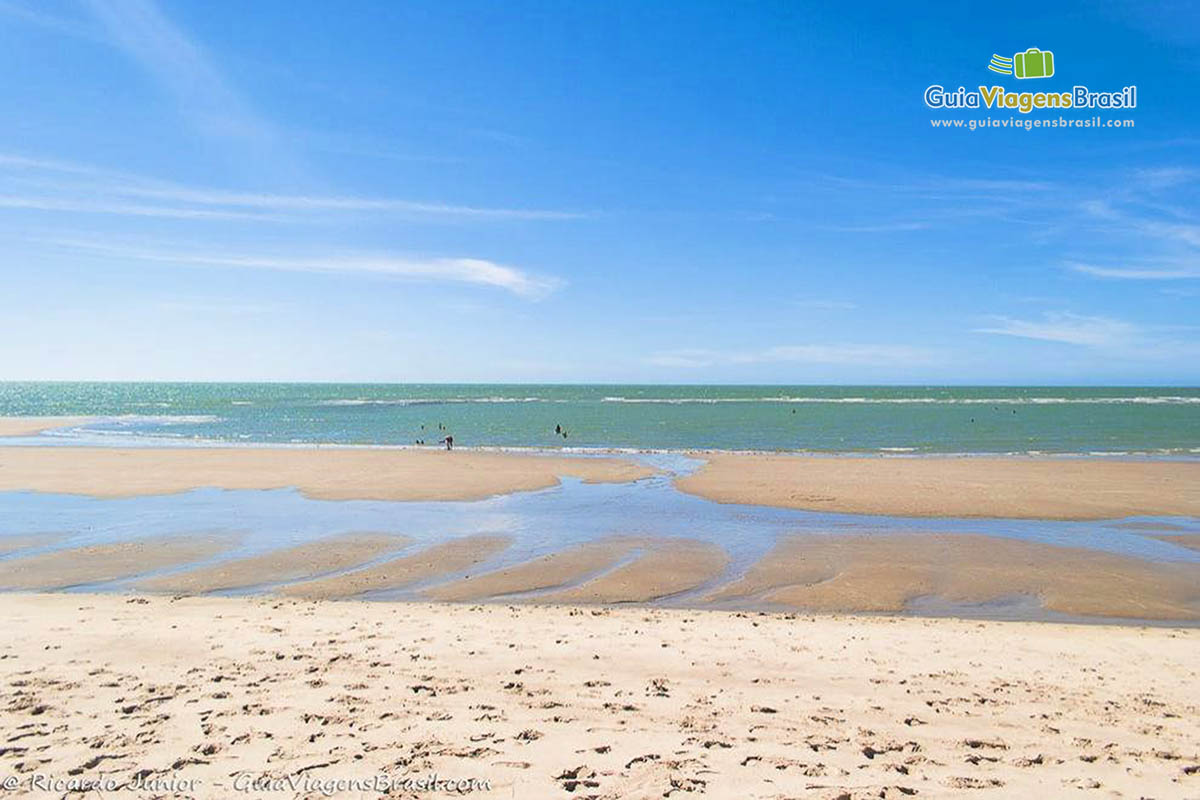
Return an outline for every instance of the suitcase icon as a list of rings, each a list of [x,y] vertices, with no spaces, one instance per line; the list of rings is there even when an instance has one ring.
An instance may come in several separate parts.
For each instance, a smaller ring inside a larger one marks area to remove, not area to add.
[[[1018,79],[1041,78],[1054,76],[1054,60],[1052,51],[1042,51],[1037,48],[1030,48],[1023,53],[1015,53],[1014,58],[1014,74]]]

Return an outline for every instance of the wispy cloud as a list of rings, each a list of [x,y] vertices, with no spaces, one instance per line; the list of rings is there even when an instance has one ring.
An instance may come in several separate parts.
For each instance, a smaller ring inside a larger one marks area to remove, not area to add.
[[[819,173],[811,176],[811,183],[821,187],[823,194],[831,200],[845,196],[854,202],[845,205],[848,222],[825,225],[823,229],[848,234],[882,234],[916,232],[961,225],[964,221],[984,219],[1044,228],[1051,224],[1044,210],[1053,203],[1061,203],[1068,189],[1049,180],[999,177],[961,177],[930,173],[901,172],[880,165],[876,174],[866,177]],[[878,218],[872,219],[868,213],[878,208]]]
[[[168,91],[182,112],[211,134],[220,134],[252,139],[265,144],[277,139],[276,133],[227,82],[206,51],[191,39],[168,18],[153,0],[84,0],[85,4],[104,28],[112,42],[137,62]]]
[[[1102,245],[1094,254],[1081,253],[1063,263],[1068,270],[1095,278],[1113,280],[1162,281],[1200,279],[1200,223],[1195,216],[1193,184],[1200,182],[1200,170],[1186,166],[1161,166],[1130,170],[1123,174],[1122,182],[1102,197],[1091,197],[1079,203],[1078,208],[1082,215],[1080,223],[1091,228]]]
[[[1135,223],[1139,229],[1151,236],[1171,240],[1175,240],[1196,248],[1200,248],[1200,224],[1193,224],[1171,223],[1155,221],[1140,220]]]
[[[550,221],[580,219],[589,215],[577,212],[540,209],[493,207],[348,195],[297,194],[242,191],[189,186],[91,165],[11,154],[0,154],[0,186],[7,184],[10,191],[0,197],[0,206],[46,210],[186,218],[208,217],[285,220],[295,215],[323,212],[355,212],[398,215],[427,219],[495,221]]]
[[[822,344],[781,345],[755,350],[678,349],[658,352],[646,359],[646,363],[655,366],[673,368],[703,368],[707,367],[782,363],[830,365],[886,366],[928,364],[936,361],[937,353],[927,348],[887,344]]]
[[[796,301],[795,305],[800,308],[815,310],[852,310],[858,307],[856,303],[845,301],[827,299],[811,298],[803,298]]]
[[[875,224],[836,226],[826,226],[827,230],[850,233],[876,233],[907,232],[930,229],[931,225],[927,222],[915,222],[891,222]]]
[[[1094,347],[1126,347],[1132,344],[1140,333],[1140,329],[1131,323],[1106,317],[1081,315],[1069,312],[1049,312],[1038,320],[1025,320],[996,316],[994,325],[975,329],[975,332]]]
[[[1135,213],[1114,207],[1110,202],[1093,200],[1083,203],[1081,207],[1091,217],[1106,223],[1106,232],[1110,234],[1117,233],[1132,234],[1160,245],[1177,245],[1181,244],[1194,248],[1200,248],[1200,224],[1172,220],[1168,221],[1141,213]]]
[[[23,21],[29,24],[80,39],[98,42],[107,42],[102,34],[82,22],[57,16],[30,7],[24,4],[5,0],[0,0],[0,13]]]
[[[1165,167],[1143,168],[1134,171],[1135,178],[1149,190],[1158,190],[1194,182],[1200,180],[1200,170],[1192,167],[1169,166]]]
[[[1200,340],[1196,340],[1196,327],[1173,325],[1144,325],[1109,317],[1084,315],[1068,312],[1046,313],[1039,319],[1019,319],[997,316],[993,325],[979,328],[974,332],[1069,345],[1101,355],[1105,358],[1136,364],[1149,362],[1170,363],[1193,363],[1200,355]]]
[[[56,212],[85,213],[140,217],[153,217],[196,220],[216,219],[279,220],[277,216],[232,210],[197,208],[185,208],[124,202],[108,200],[64,199],[42,196],[0,194],[0,208],[23,209]]]
[[[817,178],[833,186],[874,191],[886,191],[907,194],[964,194],[994,193],[1003,198],[1010,198],[1013,193],[1050,191],[1055,188],[1055,183],[1043,180],[971,178],[937,175],[902,175],[893,180],[864,178],[853,178],[825,173]]]
[[[537,275],[521,269],[478,258],[446,257],[420,258],[385,254],[333,253],[322,255],[271,255],[224,252],[208,252],[183,248],[155,249],[86,240],[58,240],[55,244],[108,257],[183,266],[201,266],[294,272],[366,275],[432,282],[459,283],[495,287],[530,300],[542,299],[563,286],[563,281],[555,277]]]
[[[1067,267],[1076,272],[1100,278],[1123,280],[1141,280],[1156,281],[1193,279],[1200,278],[1200,260],[1191,263],[1163,264],[1156,267],[1134,267],[1126,266],[1114,267],[1075,262],[1068,262]]]
[[[249,303],[233,300],[215,298],[211,299],[177,300],[164,300],[157,303],[156,307],[161,310],[173,313],[185,313],[206,316],[214,314],[241,315],[257,315],[277,313],[290,309],[289,305],[276,303]]]

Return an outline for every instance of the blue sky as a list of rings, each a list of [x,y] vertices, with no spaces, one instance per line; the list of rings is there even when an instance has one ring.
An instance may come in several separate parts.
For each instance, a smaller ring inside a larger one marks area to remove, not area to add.
[[[69,379],[842,383],[1200,383],[1200,106],[1200,12],[1194,4],[1062,3],[1025,13],[1008,4],[871,4],[324,2],[189,3],[163,0],[0,1],[0,361],[5,379]],[[934,82],[951,88],[998,84],[1010,91],[1139,88],[1137,109],[1101,112],[1103,118],[1133,119],[1134,128],[934,130],[930,119],[1020,117],[1009,111],[932,111],[921,98]],[[1054,51],[1055,78],[1021,81],[987,72],[988,59],[1030,47]]]

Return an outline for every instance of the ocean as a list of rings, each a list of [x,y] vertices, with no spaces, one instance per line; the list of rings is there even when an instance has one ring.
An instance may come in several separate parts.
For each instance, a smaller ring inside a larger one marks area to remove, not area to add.
[[[432,447],[449,432],[457,446],[476,447],[656,451],[710,450],[904,454],[1062,454],[1200,456],[1200,388],[1013,387],[525,385],[206,383],[9,383],[0,383],[0,415],[84,415],[100,417],[96,422],[49,433],[67,443],[317,444],[411,446],[421,442]]]

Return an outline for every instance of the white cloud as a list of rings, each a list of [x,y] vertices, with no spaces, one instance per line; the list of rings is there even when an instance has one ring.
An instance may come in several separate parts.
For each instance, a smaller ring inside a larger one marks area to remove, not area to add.
[[[857,303],[843,301],[824,299],[802,299],[796,301],[796,305],[801,308],[817,310],[852,310],[858,307]]]
[[[0,196],[0,208],[24,209],[41,211],[103,214],[107,215],[201,220],[206,219],[280,220],[279,216],[228,209],[194,208],[154,205],[114,200],[67,199],[51,197],[7,194]]]
[[[291,307],[286,304],[276,303],[249,303],[233,300],[214,298],[215,299],[171,300],[164,300],[155,304],[160,310],[175,313],[184,313],[202,315],[222,314],[235,315],[258,315],[276,313],[286,310]]]
[[[1127,280],[1148,280],[1153,281],[1191,279],[1200,278],[1200,263],[1183,263],[1153,268],[1121,267],[1110,267],[1074,262],[1068,262],[1067,266],[1074,271],[1100,278]]]
[[[1200,225],[1176,223],[1168,223],[1156,221],[1139,221],[1138,226],[1144,232],[1155,237],[1180,241],[1194,247],[1200,248]]]
[[[1056,184],[1039,180],[966,178],[936,175],[898,175],[893,181],[867,178],[854,178],[825,174],[817,178],[835,185],[872,191],[892,191],[906,193],[925,193],[960,194],[997,193],[998,197],[1010,200],[1012,193],[1042,192],[1054,189]]]
[[[210,252],[181,249],[157,250],[78,240],[60,240],[57,244],[111,257],[168,264],[301,272],[370,275],[434,282],[462,283],[500,288],[527,299],[542,299],[562,286],[564,281],[551,276],[541,276],[488,260],[475,258],[423,258],[354,253],[300,256],[288,255],[283,256]]]
[[[1159,167],[1134,170],[1135,179],[1150,190],[1156,190],[1173,187],[1195,181],[1200,179],[1200,170],[1190,167]]]
[[[1093,200],[1084,201],[1080,207],[1088,214],[1097,218],[1109,220],[1115,220],[1120,219],[1120,215],[1114,210],[1109,202],[1102,200]]]
[[[150,75],[168,90],[183,113],[197,122],[206,132],[252,139],[265,143],[277,140],[274,130],[229,86],[204,49],[189,39],[161,10],[153,0],[85,0],[86,5],[105,29],[112,42],[145,68]]]
[[[189,186],[84,164],[0,153],[0,172],[13,191],[0,196],[1,206],[58,211],[186,218],[211,217],[286,220],[288,215],[323,212],[359,212],[409,215],[426,218],[545,221],[576,219],[588,216],[581,213],[554,210],[490,207],[347,195],[320,195],[238,191]]]
[[[1111,223],[1124,230],[1166,243],[1182,242],[1192,247],[1200,248],[1200,225],[1180,222],[1168,222],[1143,215],[1120,210],[1107,201],[1099,200],[1090,200],[1081,204],[1082,210],[1090,216]],[[1161,211],[1162,207],[1154,207]]]
[[[928,349],[902,345],[874,344],[796,344],[775,346],[762,349],[743,351],[696,349],[681,349],[658,352],[645,361],[654,366],[677,368],[701,368],[705,367],[781,363],[794,363],[832,365],[887,366],[925,364],[934,362],[936,354]]]
[[[837,232],[856,233],[874,233],[907,232],[930,229],[930,224],[925,222],[890,222],[888,223],[843,226],[829,226],[825,229]]]
[[[533,209],[496,208],[421,202],[383,198],[369,198],[340,195],[327,196],[250,193],[197,189],[173,185],[162,188],[131,186],[116,187],[117,193],[186,203],[303,211],[393,211],[423,215],[491,219],[544,220],[576,219],[585,215],[579,213]]]
[[[56,16],[32,9],[22,4],[0,0],[0,12],[28,23],[52,31],[81,39],[104,43],[104,38],[96,31],[77,21]]]
[[[1140,335],[1140,329],[1131,323],[1106,317],[1088,316],[1065,312],[1045,313],[1041,320],[1023,320],[997,316],[997,324],[991,327],[975,329],[975,332],[1095,347],[1127,347]]]
[[[698,349],[682,349],[676,350],[659,352],[645,359],[646,363],[655,366],[671,368],[702,368],[711,366],[719,361],[721,355],[713,351]]]

